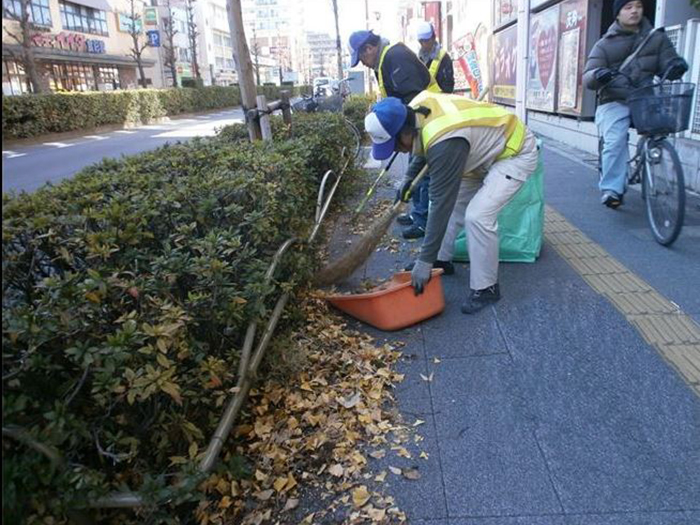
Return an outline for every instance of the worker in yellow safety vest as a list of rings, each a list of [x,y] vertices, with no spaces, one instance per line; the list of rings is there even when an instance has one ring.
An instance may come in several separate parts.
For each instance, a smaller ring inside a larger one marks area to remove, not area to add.
[[[417,295],[422,293],[434,267],[444,269],[446,273],[455,273],[451,262],[454,239],[461,228],[466,228],[470,265],[470,291],[461,309],[466,314],[474,313],[501,299],[498,281],[499,247],[497,216],[535,170],[538,156],[535,136],[513,113],[499,106],[471,100],[461,96],[423,91],[407,106],[396,98],[386,98],[375,105],[365,119],[365,127],[373,142],[373,156],[377,159],[387,159],[393,151],[412,152],[413,158],[397,198],[407,201],[410,183],[427,162],[430,179],[429,189],[431,208],[420,253],[412,268],[412,284]]]
[[[425,64],[429,71],[431,79],[427,89],[432,92],[453,93],[454,89],[454,73],[452,61],[449,55],[442,47],[438,41],[432,23],[425,21],[418,23],[417,32],[417,38],[420,45],[420,49],[418,55],[420,60]]]
[[[351,55],[351,67],[355,67],[360,61],[365,66],[373,70],[377,79],[381,96],[385,97],[389,96],[398,98],[407,103],[420,92],[427,88],[430,82],[430,75],[426,67],[410,49],[402,43],[390,44],[388,40],[370,31],[362,30],[352,33],[349,39],[349,44]]]

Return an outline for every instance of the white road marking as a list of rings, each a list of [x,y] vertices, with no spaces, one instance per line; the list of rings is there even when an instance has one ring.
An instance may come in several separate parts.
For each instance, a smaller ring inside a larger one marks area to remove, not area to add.
[[[115,133],[126,134],[133,134],[137,133],[136,131],[126,130],[116,130]]]
[[[86,136],[83,138],[98,140],[96,141],[106,140],[110,138],[109,136],[90,135]]]
[[[3,155],[8,159],[26,156],[28,154],[24,153],[18,153],[13,151],[7,150],[2,152]]]
[[[243,118],[233,118],[229,119],[223,119],[215,121],[205,122],[196,125],[170,131],[151,136],[153,138],[185,138],[201,136],[214,136],[219,128],[231,124],[244,122]]]
[[[47,142],[42,145],[55,147],[60,149],[61,148],[71,147],[75,145],[76,144],[69,144],[58,142]]]

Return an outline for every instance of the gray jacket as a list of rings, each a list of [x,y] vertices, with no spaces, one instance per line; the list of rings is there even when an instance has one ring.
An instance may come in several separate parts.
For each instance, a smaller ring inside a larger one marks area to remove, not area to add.
[[[665,32],[661,29],[655,32],[638,54],[635,59],[626,66],[623,72],[631,77],[632,82],[623,76],[617,76],[601,91],[599,104],[604,104],[613,101],[625,101],[629,95],[631,90],[651,83],[655,75],[660,76],[673,61],[679,59],[676,51]],[[595,79],[596,71],[602,68],[618,69],[628,56],[632,54],[636,47],[653,29],[650,22],[644,17],[639,33],[624,31],[617,21],[613,23],[607,32],[594,46],[589,56],[585,67],[583,79],[584,85],[590,89],[597,90],[603,86]]]

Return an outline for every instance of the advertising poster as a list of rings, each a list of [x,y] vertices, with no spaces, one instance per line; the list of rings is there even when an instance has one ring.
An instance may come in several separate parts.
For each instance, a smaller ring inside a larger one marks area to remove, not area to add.
[[[469,89],[473,98],[478,98],[479,94],[483,92],[486,86],[486,79],[488,75],[488,70],[486,66],[486,60],[488,48],[488,31],[483,24],[479,24],[475,30],[454,41],[451,55],[453,59],[453,66],[455,73],[455,89]]]
[[[588,4],[588,0],[567,0],[560,5],[560,27],[559,60],[558,99],[558,111],[577,115],[581,113],[583,94],[582,78],[586,57],[586,28]]]
[[[559,28],[560,6],[558,5],[539,13],[532,15],[530,30],[530,54],[527,77],[527,108],[551,112],[555,110],[556,95],[557,59],[559,39]]]
[[[494,25],[496,28],[505,24],[513,20],[517,17],[517,0],[494,0]]]
[[[492,100],[496,102],[515,106],[516,90],[517,48],[517,24],[504,30],[494,34],[494,62]]]

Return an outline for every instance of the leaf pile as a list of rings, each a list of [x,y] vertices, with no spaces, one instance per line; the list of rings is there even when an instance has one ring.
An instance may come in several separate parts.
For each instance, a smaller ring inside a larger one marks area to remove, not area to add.
[[[372,481],[382,482],[386,472],[372,480],[366,469],[370,457],[381,458],[392,448],[397,455],[409,454],[395,435],[407,435],[407,430],[396,422],[392,408],[392,386],[404,378],[392,369],[401,354],[390,345],[376,346],[369,336],[349,330],[338,316],[328,311],[325,301],[318,297],[307,297],[303,309],[307,318],[307,324],[293,334],[291,351],[304,353],[306,362],[305,370],[292,380],[267,382],[251,394],[249,415],[235,428],[236,444],[230,448],[224,463],[235,463],[237,458],[246,457],[250,462],[243,476],[230,469],[209,477],[204,487],[208,497],[197,510],[201,525],[231,523],[253,524],[268,523],[385,523],[404,521],[403,513],[397,509],[392,499],[374,491]]]

